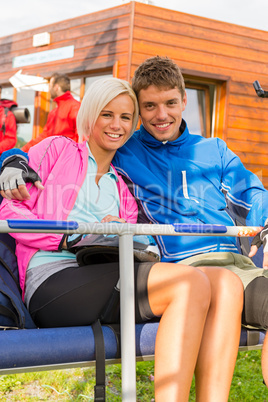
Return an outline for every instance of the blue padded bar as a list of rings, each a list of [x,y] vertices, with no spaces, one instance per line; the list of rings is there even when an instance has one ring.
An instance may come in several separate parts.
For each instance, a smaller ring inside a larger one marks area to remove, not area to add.
[[[139,356],[154,355],[155,349],[155,343],[156,335],[159,323],[145,323],[143,324],[136,324],[135,328],[136,334],[136,356]]]
[[[9,220],[8,218],[7,223],[8,221],[8,226],[13,229],[28,229],[49,230],[70,230],[70,229],[74,230],[78,229],[79,225],[76,221],[66,221],[44,220]]]
[[[24,368],[37,366],[56,365],[67,363],[86,362],[95,360],[95,345],[93,332],[90,326],[88,327],[79,327],[57,328],[22,330],[14,330],[0,331],[0,369]],[[156,334],[158,327],[158,323],[146,323],[142,324],[136,324],[136,356],[147,356],[154,355]],[[113,359],[117,358],[117,341],[113,330],[107,326],[102,326],[104,335],[106,359]],[[247,332],[243,327],[239,346],[247,346]],[[263,343],[265,332],[260,330],[259,335],[259,344]]]
[[[25,330],[16,330],[0,331],[0,369],[26,367],[48,365],[76,362],[91,361],[95,360],[95,344],[92,328],[83,326],[85,327],[52,328]],[[137,356],[148,355],[154,355],[156,333],[158,327],[158,323],[136,324],[136,351]],[[104,335],[106,359],[113,359],[117,358],[117,341],[113,330],[107,326],[102,326]]]
[[[136,355],[139,356],[154,355],[156,334],[158,327],[158,323],[146,323],[142,324],[136,324]],[[248,346],[248,332],[246,328],[242,327],[241,329],[241,333],[239,346]],[[259,330],[257,329],[253,332],[258,332],[259,336],[257,344],[262,345],[265,337],[266,332],[263,330]]]
[[[78,362],[95,360],[95,346],[93,332],[91,327],[70,327],[66,328],[58,328],[19,330],[14,330],[0,331],[0,369],[46,365],[59,364],[71,362]],[[105,343],[106,359],[116,358],[117,344],[114,333],[110,327],[103,326],[103,330]]]
[[[248,346],[248,332],[246,328],[242,327],[241,331],[240,342],[239,346]],[[257,345],[258,344],[263,344],[266,332],[264,330],[260,330],[256,329],[251,331],[258,332],[259,336]]]
[[[175,231],[175,232],[194,233],[225,233],[228,231],[227,230],[226,226],[222,225],[204,224],[185,224],[175,223],[173,224]]]

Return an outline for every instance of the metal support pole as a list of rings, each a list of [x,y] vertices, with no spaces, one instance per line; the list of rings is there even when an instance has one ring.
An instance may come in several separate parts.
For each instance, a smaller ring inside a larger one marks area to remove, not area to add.
[[[121,356],[122,378],[122,398],[123,402],[136,402],[136,354],[135,331],[135,305],[134,282],[134,270],[133,247],[133,234],[126,233],[119,236],[119,252],[120,274],[120,321],[121,343]]]

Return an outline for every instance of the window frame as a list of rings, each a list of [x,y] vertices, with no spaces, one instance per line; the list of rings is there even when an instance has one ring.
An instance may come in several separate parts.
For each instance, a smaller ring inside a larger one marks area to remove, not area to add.
[[[206,128],[206,137],[210,138],[213,137],[217,137],[226,140],[227,130],[227,111],[229,94],[230,76],[220,75],[198,71],[183,69],[181,69],[185,82],[185,86],[188,88],[205,89],[205,101],[209,104],[209,108],[206,112],[206,118],[209,123],[209,130]],[[206,92],[206,88],[210,88],[214,87],[213,94],[213,98],[212,102],[210,92]]]

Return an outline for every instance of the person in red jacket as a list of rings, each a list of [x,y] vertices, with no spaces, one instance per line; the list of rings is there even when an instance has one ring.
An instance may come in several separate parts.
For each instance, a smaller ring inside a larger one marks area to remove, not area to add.
[[[69,77],[63,74],[54,73],[52,76],[49,83],[49,90],[51,98],[57,103],[57,107],[52,110],[48,115],[47,122],[41,134],[37,138],[33,139],[23,146],[22,149],[26,153],[34,145],[38,143],[48,136],[61,135],[68,137],[77,142],[78,142],[78,137],[76,125],[76,119],[78,111],[80,107],[80,102],[74,99],[70,92],[70,81]]]
[[[13,104],[17,105],[15,102],[5,99],[1,99],[1,85],[0,88],[0,155],[5,151],[9,150],[15,146],[17,139],[16,133],[17,129],[15,115],[10,111],[6,112],[7,108],[9,108]]]

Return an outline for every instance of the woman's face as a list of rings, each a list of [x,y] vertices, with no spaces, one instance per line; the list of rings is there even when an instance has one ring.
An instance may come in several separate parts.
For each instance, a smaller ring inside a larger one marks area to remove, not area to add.
[[[92,152],[102,149],[108,151],[115,151],[123,145],[127,141],[130,136],[133,122],[134,106],[133,102],[129,95],[125,94],[121,94],[116,97],[105,106],[101,112],[96,122],[93,130],[89,137],[88,141]]]

